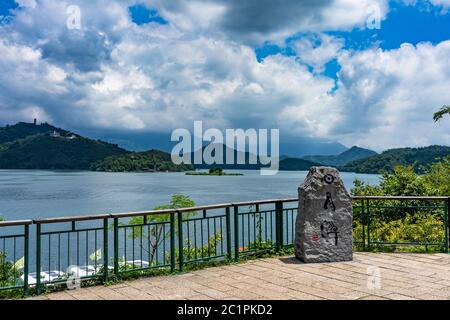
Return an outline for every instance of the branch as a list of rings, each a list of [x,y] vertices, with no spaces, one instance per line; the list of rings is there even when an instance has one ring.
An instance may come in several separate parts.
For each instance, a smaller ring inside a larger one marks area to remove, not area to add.
[[[434,112],[433,119],[436,123],[437,122],[442,119],[445,114],[450,114],[450,105],[444,105],[440,110],[435,113]]]

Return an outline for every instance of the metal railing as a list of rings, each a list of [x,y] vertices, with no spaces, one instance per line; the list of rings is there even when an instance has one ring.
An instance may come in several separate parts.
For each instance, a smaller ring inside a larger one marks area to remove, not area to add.
[[[221,204],[186,208],[44,219],[0,222],[0,292],[22,288],[25,296],[31,289],[39,295],[45,289],[60,285],[65,286],[74,275],[82,280],[93,280],[105,282],[112,278],[119,279],[128,273],[156,270],[184,271],[187,266],[208,261],[238,261],[240,257],[270,250],[276,252],[293,245],[295,240],[295,220],[297,213],[297,198],[281,199]],[[433,246],[444,252],[448,252],[449,242],[449,219],[450,197],[355,197],[354,201],[354,243],[362,250],[371,250],[378,246]],[[406,235],[392,236],[389,229],[404,221],[415,227],[412,217],[425,226],[425,230],[411,228]],[[412,236],[415,231],[425,233],[423,239]],[[429,218],[431,226],[421,223]]]
[[[450,197],[436,196],[432,197],[406,196],[353,196],[354,205],[353,216],[354,226],[359,223],[359,230],[354,229],[354,243],[360,245],[362,250],[380,248],[384,246],[397,247],[419,246],[427,248],[430,247],[436,247],[441,251],[449,253],[449,221]]]

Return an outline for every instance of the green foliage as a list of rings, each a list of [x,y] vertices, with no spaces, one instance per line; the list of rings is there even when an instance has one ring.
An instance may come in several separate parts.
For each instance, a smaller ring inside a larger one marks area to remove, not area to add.
[[[430,195],[437,195],[446,196],[450,195],[450,155],[441,160],[440,162],[433,164],[427,174],[423,176],[424,183],[427,187],[427,193]]]
[[[0,251],[0,287],[4,287],[13,286],[16,284],[16,280],[19,279],[22,274],[22,272],[17,268],[16,267],[13,262],[9,261],[6,260],[6,253]]]
[[[209,174],[212,175],[222,175],[223,173],[223,169],[221,168],[213,168],[209,169]]]
[[[179,172],[182,171],[193,170],[193,166],[184,164],[177,165],[172,162],[170,154],[159,150],[149,150],[151,151],[139,152],[135,152],[109,157],[94,164],[91,169],[95,171],[122,172],[132,172],[167,171]]]
[[[410,200],[406,202],[401,202],[397,200],[377,200],[371,201],[370,216],[371,214],[370,233],[371,241],[389,242],[444,243],[445,233],[443,203],[438,201],[430,201]],[[450,156],[436,163],[424,174],[420,175],[415,172],[413,166],[395,166],[393,173],[384,173],[378,186],[368,185],[358,180],[354,180],[354,187],[351,192],[357,196],[448,196],[450,191]],[[360,213],[360,208],[355,206],[354,211],[354,229],[355,241],[362,241],[362,217]],[[433,249],[440,249],[441,245],[436,245]],[[430,249],[428,245],[424,245],[426,251]],[[400,248],[397,246],[391,250]],[[357,201],[355,204],[361,205]]]
[[[433,119],[436,123],[437,122],[442,119],[444,115],[449,114],[450,114],[450,106],[446,105],[445,104],[442,108],[435,113],[434,112]]]
[[[196,246],[190,239],[186,239],[183,248],[183,253],[185,258],[189,259],[193,259],[196,257],[200,258],[201,257],[208,257],[212,253],[216,252],[218,245],[220,245],[222,240],[222,236],[218,233],[209,237],[207,243],[199,247]],[[178,250],[176,250],[177,254],[176,255],[176,260],[178,261]]]
[[[427,172],[432,164],[438,162],[442,158],[450,155],[450,147],[442,146],[428,146],[430,147],[416,148],[406,148],[392,149],[385,151],[381,154],[372,156],[368,158],[350,162],[346,165],[340,168],[343,171],[363,173],[374,173],[393,172],[395,167],[399,165],[406,166],[414,165],[414,172],[421,173]]]
[[[396,196],[446,196],[450,195],[450,156],[447,156],[437,163],[431,165],[427,172],[423,174],[416,173],[413,166],[396,166],[391,174],[386,172],[382,174],[380,184],[377,186],[368,185],[357,179],[354,182],[354,187],[351,193],[357,196],[366,196],[370,195],[375,196],[387,195]]]
[[[373,218],[371,224],[371,241],[376,242],[404,243],[413,242],[418,244],[423,243],[426,251],[428,251],[430,243],[440,244],[435,247],[435,249],[440,249],[441,245],[439,245],[444,242],[445,236],[444,220],[438,215],[434,214],[405,214],[403,218],[389,220],[377,218]],[[362,241],[362,223],[355,219],[353,223],[354,233],[354,241]]]
[[[133,233],[128,237],[133,238],[143,238],[147,240],[143,241],[147,243],[151,246],[148,248],[142,246],[143,251],[146,251],[150,257],[149,265],[155,265],[157,249],[164,240],[170,236],[170,230],[163,227],[164,223],[170,220],[170,214],[159,214],[157,215],[149,215],[146,217],[146,221],[156,223],[151,225],[148,231],[140,227],[144,222],[144,217],[140,216],[134,217],[129,220],[128,225],[133,225]],[[155,210],[177,209],[182,208],[195,207],[195,202],[185,195],[173,194],[169,204],[160,205],[153,208]],[[186,219],[197,214],[194,210],[193,212],[185,213],[183,217]],[[177,223],[177,216],[176,221]]]

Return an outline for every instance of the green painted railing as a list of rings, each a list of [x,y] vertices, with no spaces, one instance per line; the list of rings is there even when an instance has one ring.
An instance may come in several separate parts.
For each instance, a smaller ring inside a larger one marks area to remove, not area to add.
[[[77,279],[105,282],[113,278],[118,279],[129,273],[163,269],[173,272],[183,272],[187,266],[208,261],[238,261],[240,257],[266,251],[279,252],[284,248],[294,245],[295,237],[294,227],[297,213],[298,198],[231,203],[187,208],[45,219],[0,222],[0,292],[22,289],[25,296],[31,290],[38,294],[47,289],[57,286],[64,287]],[[354,230],[355,244],[359,250],[371,250],[381,247],[393,247],[414,246],[436,247],[439,251],[448,252],[448,246],[450,197],[354,197]],[[399,228],[406,234],[393,235],[389,228]],[[409,225],[406,229],[398,223],[408,220]]]

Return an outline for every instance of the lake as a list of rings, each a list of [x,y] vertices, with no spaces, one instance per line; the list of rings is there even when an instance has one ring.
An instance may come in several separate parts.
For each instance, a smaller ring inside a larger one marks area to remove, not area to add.
[[[272,176],[261,176],[258,170],[230,170],[226,172],[242,172],[244,176],[190,176],[183,173],[113,173],[78,171],[0,170],[0,215],[9,220],[43,218],[65,216],[148,210],[160,204],[168,203],[172,194],[181,194],[190,196],[198,205],[281,198],[296,197],[299,184],[306,178],[307,171],[284,171]],[[341,173],[342,178],[349,191],[353,186],[353,180],[357,178],[372,185],[379,183],[379,176],[371,174]]]

